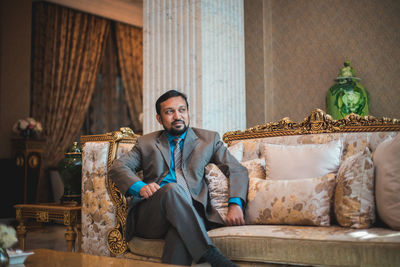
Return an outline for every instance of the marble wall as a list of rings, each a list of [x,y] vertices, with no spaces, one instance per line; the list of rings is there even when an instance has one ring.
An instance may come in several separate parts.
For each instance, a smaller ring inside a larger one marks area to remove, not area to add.
[[[400,118],[400,2],[395,0],[383,0],[379,1],[369,0],[348,1],[342,0],[253,0],[245,1],[246,85],[247,127],[271,121],[275,121],[287,116],[296,121],[301,120],[317,107],[325,110],[325,96],[327,91],[333,84],[345,59],[350,60],[359,78],[370,94],[370,114],[378,117],[382,116]]]
[[[169,0],[165,1],[144,1],[144,75],[143,94],[144,134],[162,128],[155,119],[156,114],[154,104],[160,95],[170,89],[174,89],[184,92],[188,97],[190,108],[191,126],[218,131],[221,135],[229,130],[244,129],[246,125],[245,92],[244,51],[243,0],[203,0],[199,1]]]

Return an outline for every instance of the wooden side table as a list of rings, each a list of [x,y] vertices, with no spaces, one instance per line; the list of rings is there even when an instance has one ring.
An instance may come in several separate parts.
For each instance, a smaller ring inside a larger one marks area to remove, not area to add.
[[[34,219],[38,222],[46,223],[51,222],[63,223],[67,227],[65,237],[68,247],[68,251],[72,252],[75,247],[75,241],[77,236],[76,231],[78,234],[78,251],[80,251],[81,235],[81,206],[66,206],[58,204],[48,203],[50,204],[22,204],[14,205],[16,212],[16,218],[20,224],[17,227],[17,234],[19,242],[19,246],[21,250],[25,250],[25,239],[27,232],[27,230],[24,224],[27,219]]]

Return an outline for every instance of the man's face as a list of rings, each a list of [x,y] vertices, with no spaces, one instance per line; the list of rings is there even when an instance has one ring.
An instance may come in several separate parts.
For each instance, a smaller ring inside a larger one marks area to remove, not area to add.
[[[186,130],[190,122],[188,112],[188,110],[185,99],[177,95],[177,97],[172,97],[163,102],[160,103],[161,110],[160,111],[160,115],[157,114],[156,117],[159,123],[163,126],[166,131],[172,135],[177,136],[183,134]]]

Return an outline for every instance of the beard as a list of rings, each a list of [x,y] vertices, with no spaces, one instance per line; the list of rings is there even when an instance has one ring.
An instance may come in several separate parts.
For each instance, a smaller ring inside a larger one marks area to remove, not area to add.
[[[173,122],[170,129],[167,129],[164,125],[164,129],[171,135],[175,136],[179,136],[181,135],[187,130],[188,126],[183,120],[177,120]],[[173,126],[175,122],[182,122],[183,124],[183,128],[181,129],[174,128],[174,126]]]

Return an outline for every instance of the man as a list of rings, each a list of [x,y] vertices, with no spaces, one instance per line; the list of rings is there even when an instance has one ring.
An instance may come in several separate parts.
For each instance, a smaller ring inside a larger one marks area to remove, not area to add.
[[[244,225],[243,209],[246,200],[248,185],[248,172],[228,151],[221,141],[218,133],[201,129],[189,127],[190,121],[188,111],[188,103],[185,95],[175,90],[171,90],[160,96],[156,103],[157,120],[166,130],[151,133],[138,138],[137,142],[131,151],[120,158],[115,160],[109,172],[109,176],[116,184],[123,194],[133,196],[127,219],[126,232],[126,237],[128,241],[134,236],[153,239],[164,238],[165,243],[161,262],[180,265],[191,265],[192,261],[207,261],[213,266],[236,266],[219,252],[213,245],[207,234],[207,229],[225,224],[230,225]],[[204,177],[204,168],[209,163],[214,163],[218,165],[224,165],[229,174],[230,184],[230,195],[228,213],[224,223],[216,210],[211,207],[209,199],[208,189]],[[136,174],[143,170],[143,180]]]

